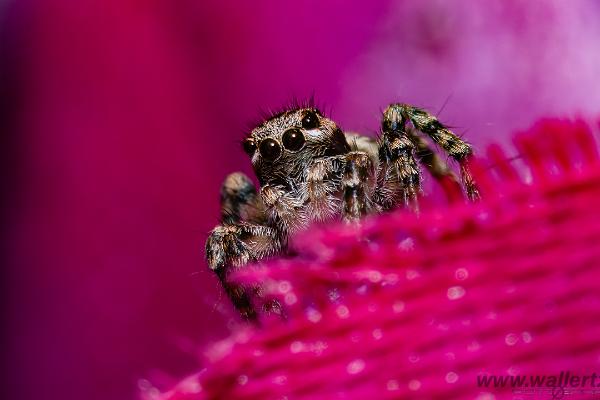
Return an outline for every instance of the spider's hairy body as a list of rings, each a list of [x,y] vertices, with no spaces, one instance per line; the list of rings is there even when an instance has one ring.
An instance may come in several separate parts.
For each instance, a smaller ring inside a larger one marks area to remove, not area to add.
[[[471,180],[466,161],[472,153],[471,146],[454,134],[429,113],[421,109],[403,104],[392,104],[383,113],[381,138],[377,139],[343,132],[333,121],[325,117],[314,107],[294,108],[274,115],[255,128],[243,142],[243,148],[250,158],[261,188],[257,190],[251,180],[240,172],[228,175],[221,189],[221,224],[212,231],[206,243],[207,263],[217,274],[233,302],[245,318],[253,319],[256,314],[249,300],[248,289],[232,284],[227,279],[229,272],[257,260],[287,251],[289,236],[317,221],[339,220],[356,224],[362,216],[404,207],[418,211],[418,199],[421,192],[421,172],[417,158],[423,162],[434,178],[450,180],[458,184],[458,179],[442,159],[430,149],[429,144],[417,131],[424,133],[460,164],[464,186],[469,199],[478,198],[477,189]]]

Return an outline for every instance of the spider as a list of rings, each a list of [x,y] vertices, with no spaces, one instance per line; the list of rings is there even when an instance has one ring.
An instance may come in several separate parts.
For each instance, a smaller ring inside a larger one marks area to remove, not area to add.
[[[228,277],[229,273],[247,264],[273,255],[285,253],[291,235],[317,221],[341,220],[350,223],[358,223],[361,217],[402,207],[418,212],[422,178],[417,159],[423,163],[435,179],[447,179],[463,187],[469,199],[474,200],[480,196],[468,168],[468,159],[472,152],[471,146],[452,132],[427,111],[407,104],[391,104],[383,113],[380,138],[376,139],[345,132],[313,106],[295,107],[273,115],[258,126],[242,142],[243,149],[249,156],[260,185],[259,192],[247,176],[239,172],[231,174],[225,179],[221,189],[221,224],[212,230],[206,243],[206,255],[209,267],[216,273],[233,303],[245,319],[253,320],[257,317],[250,300],[252,289],[230,283]],[[461,172],[461,182],[438,154],[431,149],[427,140],[418,131],[425,134],[459,164]]]

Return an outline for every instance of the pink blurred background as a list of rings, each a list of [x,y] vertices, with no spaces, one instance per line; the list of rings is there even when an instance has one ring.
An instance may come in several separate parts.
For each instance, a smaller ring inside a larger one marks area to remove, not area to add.
[[[204,262],[203,246],[208,232],[218,221],[218,189],[226,174],[239,169],[250,174],[249,162],[237,144],[262,109],[277,108],[294,98],[315,97],[343,128],[373,134],[378,128],[380,109],[395,100],[427,107],[479,148],[492,141],[505,142],[508,134],[546,115],[593,115],[600,111],[600,4],[593,0],[531,2],[527,0],[466,1],[420,0],[370,2],[351,6],[345,1],[259,2],[92,0],[24,0],[1,3],[0,71],[3,166],[3,267],[5,326],[5,382],[2,398],[37,399],[135,399],[138,381],[144,377],[165,386],[200,368],[197,348],[226,335],[234,314]]]

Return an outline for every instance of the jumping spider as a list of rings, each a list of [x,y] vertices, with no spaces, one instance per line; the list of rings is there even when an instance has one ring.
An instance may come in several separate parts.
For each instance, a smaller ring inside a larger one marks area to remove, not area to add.
[[[217,274],[233,303],[245,318],[254,319],[257,315],[250,302],[248,289],[228,282],[228,273],[251,262],[286,251],[290,235],[315,221],[338,220],[354,222],[366,215],[403,207],[418,211],[418,197],[422,189],[421,171],[416,160],[420,159],[435,179],[449,179],[460,185],[454,174],[417,131],[424,133],[460,165],[462,182],[468,198],[472,200],[478,198],[479,194],[467,167],[467,161],[472,152],[471,146],[454,134],[427,111],[405,104],[392,104],[383,112],[382,131],[379,139],[345,133],[333,122],[312,106],[295,108],[274,115],[255,128],[243,142],[243,149],[251,158],[253,167],[261,187],[258,193],[251,180],[242,173],[233,173],[227,177],[221,188],[221,224],[212,231],[206,243],[206,253],[208,264]]]

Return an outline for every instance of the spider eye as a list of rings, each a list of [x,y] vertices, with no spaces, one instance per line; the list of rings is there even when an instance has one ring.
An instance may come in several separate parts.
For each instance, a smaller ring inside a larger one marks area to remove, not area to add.
[[[254,142],[250,139],[247,139],[242,142],[242,147],[245,153],[249,155],[250,156],[252,156],[256,150],[256,146]]]
[[[319,126],[319,122],[317,114],[315,111],[310,110],[306,113],[302,119],[301,123],[303,128],[307,130],[315,129]]]
[[[281,148],[278,142],[270,138],[262,140],[259,147],[260,154],[262,158],[268,161],[274,161],[280,156],[281,152]]]
[[[292,151],[298,151],[304,146],[305,140],[304,136],[300,130],[295,128],[287,130],[283,135],[282,142],[285,149]]]

